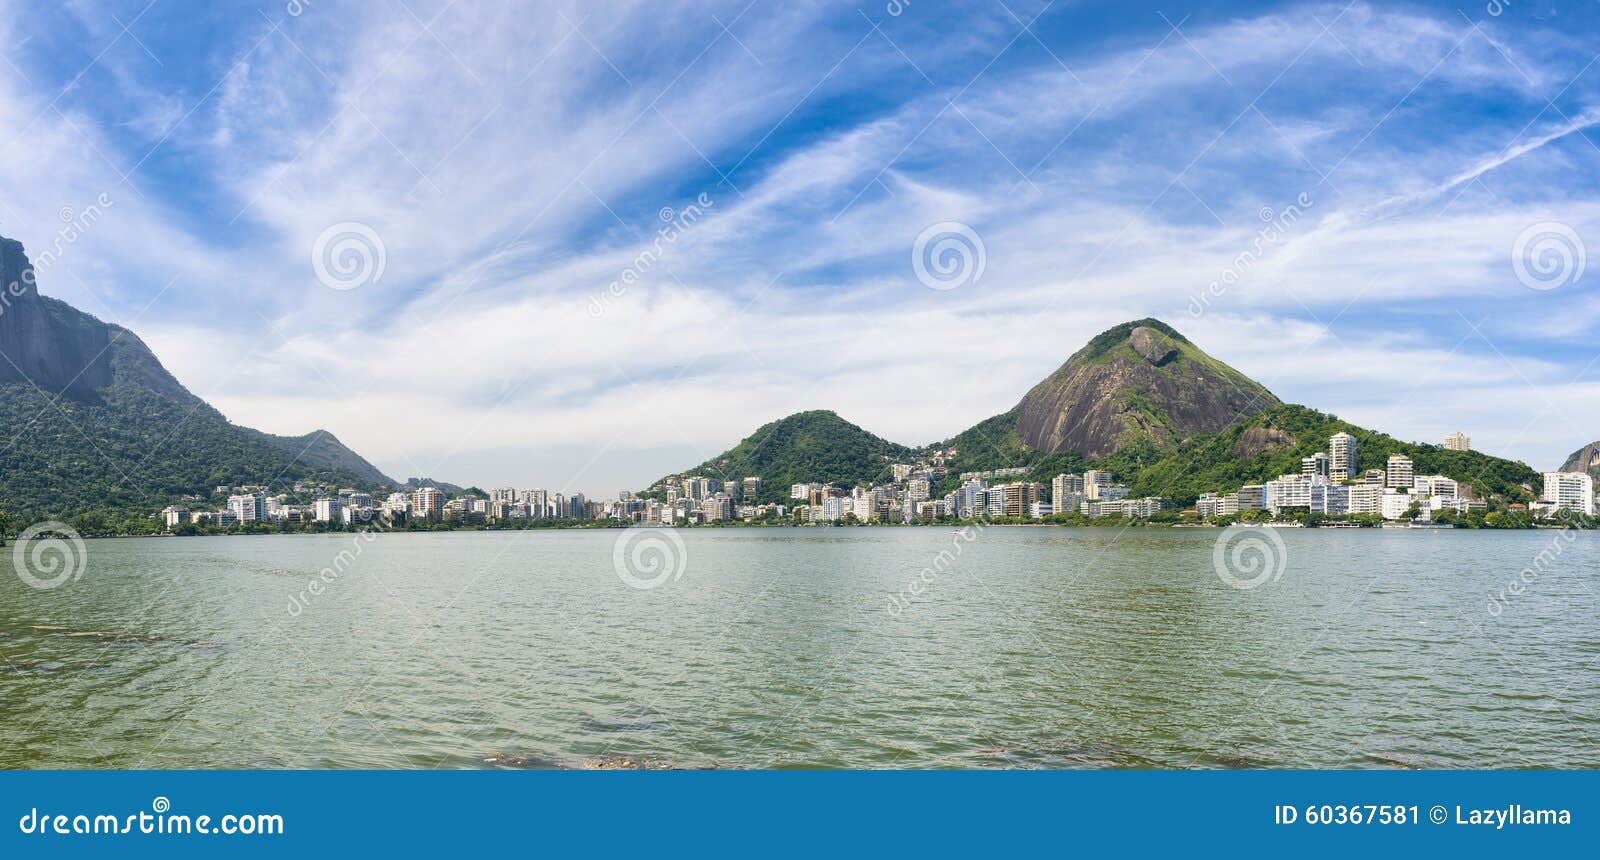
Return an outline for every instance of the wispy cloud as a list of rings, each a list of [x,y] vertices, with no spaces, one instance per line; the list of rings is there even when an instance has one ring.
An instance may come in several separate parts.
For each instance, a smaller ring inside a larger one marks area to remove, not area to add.
[[[27,81],[0,68],[0,127],[29,129],[0,166],[0,231],[43,242],[55,209],[108,188],[119,194],[116,213],[45,289],[124,323],[161,296],[137,326],[178,375],[238,421],[285,433],[323,425],[394,473],[423,469],[466,481],[558,484],[579,450],[613,452],[583,476],[590,492],[640,484],[791,410],[828,407],[905,442],[933,441],[1003,409],[1095,332],[1129,317],[1160,315],[1283,395],[1419,438],[1454,423],[1540,466],[1580,443],[1474,404],[1542,399],[1581,371],[1596,311],[1579,289],[1536,293],[1516,283],[1508,255],[1518,232],[1536,221],[1560,220],[1587,237],[1600,236],[1593,129],[1600,81],[1579,44],[1528,19],[1472,23],[1459,14],[1358,4],[1213,11],[1185,19],[1131,16],[1117,28],[1085,31],[1069,8],[920,3],[893,17],[839,3],[754,5],[739,1],[704,6],[545,4],[332,4],[234,23],[191,64],[168,26],[144,48],[120,41],[70,89],[72,73],[23,51]],[[987,270],[979,283],[950,293],[922,288],[909,265],[913,238],[941,220],[970,223],[986,244]],[[310,249],[332,223],[368,224],[383,240],[383,280],[343,293],[317,283]],[[1304,211],[1198,319],[1189,302],[1260,240],[1263,208],[1278,212],[1305,196]],[[657,242],[663,206],[678,210],[703,195],[712,203],[596,316],[589,305]],[[1392,369],[1424,367],[1461,393],[1418,410],[1384,407],[1385,398],[1415,398]],[[122,32],[86,11],[58,25],[92,33],[98,50]],[[1589,388],[1561,400],[1573,428],[1600,418]],[[112,111],[96,87],[112,87],[126,103]]]

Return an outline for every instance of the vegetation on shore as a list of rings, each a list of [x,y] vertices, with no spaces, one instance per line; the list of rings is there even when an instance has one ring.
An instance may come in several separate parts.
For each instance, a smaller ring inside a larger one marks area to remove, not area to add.
[[[1244,511],[1236,515],[1202,520],[1192,514],[1168,509],[1147,518],[1129,518],[1119,515],[1091,518],[1078,513],[1055,514],[1042,518],[999,517],[915,519],[909,522],[887,521],[861,522],[852,514],[837,522],[803,522],[793,518],[768,517],[752,520],[730,520],[696,524],[678,524],[675,528],[698,529],[776,528],[922,527],[1015,526],[1104,528],[1195,527],[1220,528],[1237,524],[1256,525],[1274,524],[1312,527],[1381,527],[1387,522],[1375,515],[1331,516],[1303,512],[1284,513],[1275,518],[1268,511]],[[221,527],[184,524],[168,531],[147,518],[133,518],[121,530],[106,522],[80,518],[68,523],[84,537],[289,535],[341,534],[369,531],[400,533],[598,529],[626,529],[640,524],[614,519],[548,519],[489,522],[473,519],[436,519],[393,524],[379,520],[363,523],[290,522],[252,523]],[[1447,509],[1421,521],[1473,530],[1514,530],[1557,527],[1587,529],[1600,528],[1600,519],[1571,515],[1555,521],[1535,519],[1524,511],[1497,510],[1460,513]],[[0,512],[0,538],[9,537],[15,521]],[[1406,526],[1412,519],[1407,518],[1390,524]]]

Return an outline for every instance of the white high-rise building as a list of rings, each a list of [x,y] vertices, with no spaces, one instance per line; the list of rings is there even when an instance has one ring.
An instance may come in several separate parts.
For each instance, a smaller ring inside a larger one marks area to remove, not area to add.
[[[1355,437],[1349,433],[1339,432],[1330,437],[1329,448],[1329,475],[1331,480],[1344,480],[1355,474],[1357,459],[1357,443]]]
[[[162,514],[164,522],[167,528],[174,528],[190,521],[190,513],[187,507],[179,506],[169,506],[163,509]]]
[[[1327,515],[1345,515],[1350,513],[1350,492],[1353,488],[1349,486],[1320,481],[1310,483],[1310,511]]]
[[[1386,490],[1381,498],[1381,514],[1385,520],[1397,520],[1403,517],[1417,501],[1407,490],[1390,488]]]
[[[1098,500],[1102,498],[1100,493],[1101,487],[1112,485],[1113,477],[1111,472],[1103,470],[1088,470],[1083,474],[1084,493],[1090,500]]]
[[[1300,475],[1283,475],[1276,480],[1268,482],[1265,486],[1267,508],[1274,513],[1291,508],[1311,508],[1311,490],[1313,479]]]
[[[1381,514],[1383,489],[1380,485],[1373,483],[1365,483],[1351,486],[1348,499],[1348,513],[1353,514]]]
[[[1302,458],[1301,463],[1301,476],[1308,478],[1319,476],[1326,478],[1330,477],[1331,460],[1328,455],[1322,452],[1318,452],[1312,455]]]
[[[410,502],[410,513],[414,516],[423,518],[442,513],[444,501],[442,492],[435,487],[422,487],[412,492]]]
[[[230,496],[228,500],[228,510],[235,518],[239,523],[263,521],[268,520],[267,509],[267,500],[265,495],[260,492],[251,494]]]
[[[1446,450],[1465,451],[1470,450],[1470,438],[1467,434],[1460,432],[1454,432],[1444,436],[1443,446]]]
[[[1544,482],[1542,501],[1562,509],[1579,512],[1591,516],[1595,513],[1593,481],[1592,477],[1586,473],[1578,472],[1547,472],[1543,474]]]
[[[1391,488],[1403,488],[1408,489],[1413,486],[1413,464],[1411,459],[1404,455],[1395,454],[1388,457],[1385,481],[1385,486]]]
[[[343,506],[337,497],[326,497],[317,499],[314,504],[314,519],[319,522],[342,522],[342,510]]]
[[[987,504],[986,513],[992,517],[1004,516],[1009,489],[1010,485],[998,485],[988,489],[986,498]]]
[[[1196,502],[1196,510],[1199,515],[1206,518],[1232,515],[1238,513],[1238,493],[1232,493],[1224,495],[1209,492],[1201,495]]]
[[[1459,483],[1453,479],[1440,475],[1428,475],[1414,477],[1413,487],[1417,494],[1422,495],[1453,498],[1459,496]]]
[[[1065,496],[1083,493],[1085,483],[1082,476],[1071,474],[1061,474],[1053,478],[1051,483],[1053,499],[1059,499]]]

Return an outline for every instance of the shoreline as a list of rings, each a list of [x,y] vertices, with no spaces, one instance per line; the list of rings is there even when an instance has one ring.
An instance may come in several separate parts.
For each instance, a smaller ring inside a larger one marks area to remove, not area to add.
[[[1588,530],[1600,529],[1600,523],[1534,523],[1495,527],[1475,527],[1449,523],[1431,524],[1394,521],[1375,524],[1364,524],[1336,521],[1320,525],[1289,521],[1215,523],[1209,522],[1158,522],[1107,518],[1104,522],[1008,522],[973,520],[947,522],[802,524],[767,522],[685,525],[629,523],[551,525],[507,528],[477,525],[443,528],[390,528],[378,526],[328,529],[282,529],[202,531],[190,534],[166,533],[126,533],[82,535],[86,539],[188,538],[193,537],[341,536],[375,533],[382,534],[501,533],[547,531],[622,531],[642,528],[693,531],[743,529],[772,529],[945,528],[957,531],[974,528],[1188,529],[1219,530],[1239,528],[1280,530],[1301,529],[1330,531],[1505,532]]]

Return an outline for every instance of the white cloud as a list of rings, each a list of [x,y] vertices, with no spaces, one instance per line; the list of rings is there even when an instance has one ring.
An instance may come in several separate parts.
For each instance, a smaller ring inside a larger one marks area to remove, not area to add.
[[[238,422],[285,434],[325,427],[393,474],[427,472],[451,481],[558,485],[582,465],[585,491],[635,486],[725,447],[763,422],[803,408],[830,408],[897,442],[933,442],[1008,407],[1094,333],[1125,319],[1157,315],[1285,397],[1421,439],[1456,425],[1537,465],[1587,439],[1554,438],[1595,417],[1593,389],[1561,386],[1572,363],[1513,346],[1544,331],[1579,339],[1600,312],[1574,292],[1533,293],[1514,281],[1509,247],[1526,225],[1553,218],[1600,237],[1594,189],[1517,181],[1570,157],[1593,115],[1533,124],[1523,136],[1494,123],[1453,134],[1373,130],[1414,82],[1461,91],[1541,92],[1559,76],[1549,52],[1518,52],[1514,38],[1491,43],[1462,19],[1367,8],[1316,7],[1192,29],[1162,44],[1087,49],[1064,70],[1053,61],[985,73],[947,110],[957,86],[932,92],[891,45],[821,3],[738,17],[743,2],[714,9],[739,42],[709,24],[711,10],[638,5],[599,17],[580,4],[548,4],[538,16],[514,4],[474,3],[398,16],[330,5],[252,32],[226,55],[214,96],[173,132],[173,145],[209,155],[205,218],[131,194],[72,257],[84,285],[140,285],[102,298],[57,279],[46,290],[124,322],[174,273],[173,290],[134,325],[179,378]],[[85,114],[47,112],[27,144],[10,149],[0,183],[30,245],[48,239],[48,212],[119,183],[128,160]],[[910,273],[911,240],[931,222],[970,222],[986,243],[987,272],[977,285],[946,293],[923,289]],[[316,236],[340,220],[371,224],[386,246],[385,279],[344,293],[317,284],[308,261]],[[783,119],[901,76],[919,81],[913,96],[761,153],[722,183],[706,160],[728,173]],[[596,318],[589,307],[652,241],[658,207],[681,208],[703,191],[714,203]],[[1189,304],[1258,240],[1260,206],[1280,211],[1307,192],[1305,213],[1196,319]],[[1485,402],[1515,403],[1531,411],[1564,389],[1568,428],[1537,425],[1526,434]],[[1292,95],[1322,87],[1331,68],[1372,82],[1372,91],[1301,107]],[[947,49],[951,60],[1004,46],[1017,29],[1001,19]],[[37,97],[0,83],[0,127],[18,128],[43,106]],[[88,138],[119,161],[61,158]],[[1482,318],[1511,363],[1464,329]]]

